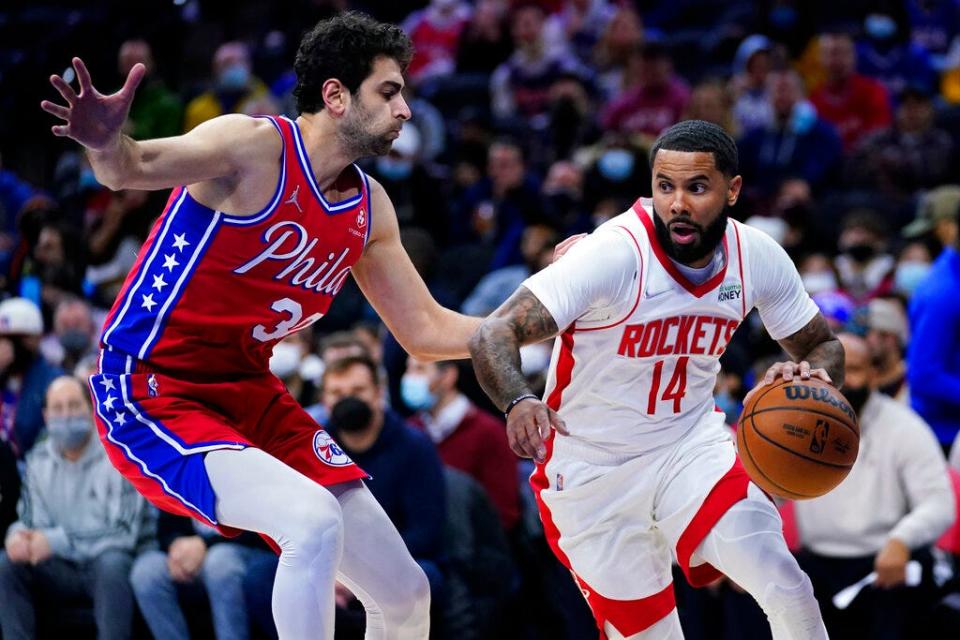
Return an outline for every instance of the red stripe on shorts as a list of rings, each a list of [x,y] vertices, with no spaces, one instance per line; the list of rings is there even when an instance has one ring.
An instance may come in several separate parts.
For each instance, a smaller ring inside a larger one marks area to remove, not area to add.
[[[692,567],[688,564],[693,553],[713,527],[732,505],[746,497],[749,479],[739,459],[736,458],[733,465],[713,487],[677,542],[676,550],[678,562],[688,581],[693,587],[702,587],[720,578],[723,574],[711,565],[706,563]]]

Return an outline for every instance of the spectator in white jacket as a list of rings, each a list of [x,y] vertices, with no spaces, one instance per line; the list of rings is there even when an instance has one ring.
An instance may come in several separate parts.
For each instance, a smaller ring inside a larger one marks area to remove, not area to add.
[[[846,374],[843,392],[859,416],[861,438],[858,458],[847,478],[836,489],[819,498],[796,502],[795,511],[802,550],[799,561],[812,580],[831,637],[881,639],[925,636],[916,627],[924,621],[923,610],[932,604],[931,546],[955,519],[955,504],[944,455],[930,427],[909,407],[877,391],[868,342],[852,334],[839,334],[846,353]],[[837,592],[873,571],[878,574],[874,585],[867,588],[843,612],[834,608],[830,600]],[[917,587],[905,587],[906,565],[913,558],[923,566],[923,582]]]

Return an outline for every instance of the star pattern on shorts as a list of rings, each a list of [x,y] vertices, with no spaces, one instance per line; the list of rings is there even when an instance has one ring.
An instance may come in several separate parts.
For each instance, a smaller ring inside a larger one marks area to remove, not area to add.
[[[107,399],[103,402],[103,406],[106,410],[111,411],[113,410],[113,405],[118,398],[108,393]]]
[[[113,420],[116,424],[121,425],[125,424],[126,420],[126,414],[121,411],[116,412]]]
[[[142,302],[141,307],[147,309],[148,312],[152,312],[153,308],[157,303],[157,302],[153,300],[153,293],[149,294],[142,294]]]
[[[192,244],[185,239],[186,233],[181,234],[175,234],[175,239],[173,244],[176,249],[181,252],[185,246]]]
[[[110,390],[115,390],[114,384],[111,378],[104,377],[99,381],[103,386],[105,390],[109,391]]]
[[[175,254],[164,254],[164,261],[163,268],[164,268],[171,272],[181,263],[176,262]]]
[[[152,288],[156,289],[157,291],[162,293],[163,288],[169,284],[163,279],[163,275],[162,273],[158,275],[153,275],[153,283]]]

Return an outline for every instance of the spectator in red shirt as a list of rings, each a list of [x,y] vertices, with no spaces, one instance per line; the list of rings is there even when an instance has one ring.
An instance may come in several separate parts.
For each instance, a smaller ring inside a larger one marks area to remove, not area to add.
[[[447,75],[453,73],[460,37],[470,18],[471,12],[470,6],[460,0],[432,0],[426,8],[414,12],[407,17],[402,26],[414,44],[416,53],[407,70],[407,74],[414,83],[421,83],[426,80]]]
[[[840,134],[846,151],[852,148],[868,133],[891,125],[892,119],[889,94],[882,84],[875,80],[856,72],[856,54],[854,42],[851,36],[845,33],[825,33],[820,35],[819,46],[821,61],[825,75],[824,82],[810,95],[820,117],[834,124]]]
[[[412,422],[422,428],[435,444],[444,464],[469,474],[485,489],[499,515],[505,531],[510,532],[519,521],[520,511],[517,459],[509,447],[503,422],[475,406],[457,387],[459,372],[456,362],[422,362],[410,357],[401,384],[401,394],[405,403],[418,412]]]
[[[680,120],[690,98],[690,88],[674,71],[672,61],[665,47],[658,43],[647,43],[638,47],[628,62],[627,75],[636,79],[633,87],[616,98],[607,108],[602,116],[602,128],[630,134],[639,134],[655,137],[663,130]]]

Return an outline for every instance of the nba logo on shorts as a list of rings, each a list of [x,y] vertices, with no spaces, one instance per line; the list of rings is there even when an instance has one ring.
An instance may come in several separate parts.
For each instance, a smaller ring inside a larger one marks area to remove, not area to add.
[[[339,467],[346,466],[354,463],[343,451],[325,430],[320,430],[316,432],[313,441],[313,448],[320,461],[330,466]]]
[[[149,397],[157,397],[159,393],[159,385],[157,380],[154,374],[150,374],[147,379],[148,393]]]
[[[829,431],[829,425],[826,421],[818,419],[811,441],[810,447],[810,451],[817,454],[822,453],[825,447],[827,438]]]
[[[357,216],[356,221],[357,227],[362,229],[366,223],[366,216],[364,208],[360,208]]]

